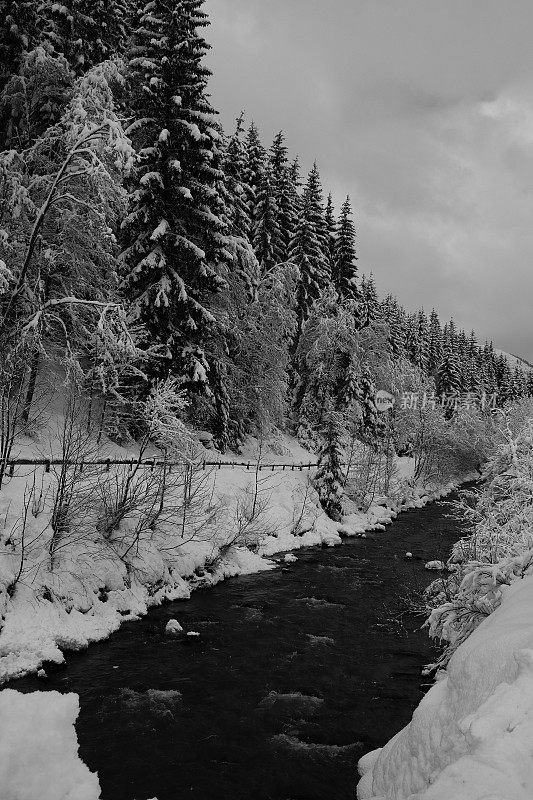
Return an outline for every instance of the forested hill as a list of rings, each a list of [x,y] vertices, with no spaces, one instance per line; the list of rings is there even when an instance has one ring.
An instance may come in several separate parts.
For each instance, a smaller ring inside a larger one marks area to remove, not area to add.
[[[400,394],[424,391],[442,397],[491,397],[499,406],[533,392],[533,377],[491,347],[432,312],[404,310],[393,296],[379,298],[367,265],[357,263],[354,215],[349,196],[337,210],[323,189],[317,164],[304,176],[281,131],[270,145],[262,141],[257,127],[240,116],[234,131],[223,132],[209,98],[209,72],[204,62],[208,21],[200,0],[174,2],[121,0],[99,3],[19,0],[5,3],[0,25],[0,309],[0,347],[4,392],[19,391],[26,421],[32,412],[39,374],[58,362],[99,410],[98,425],[115,438],[136,431],[135,404],[156,388],[190,426],[211,429],[219,449],[238,448],[247,433],[289,424],[306,444],[316,447],[325,429],[347,431],[367,441],[382,435],[384,424],[374,402],[376,388]]]

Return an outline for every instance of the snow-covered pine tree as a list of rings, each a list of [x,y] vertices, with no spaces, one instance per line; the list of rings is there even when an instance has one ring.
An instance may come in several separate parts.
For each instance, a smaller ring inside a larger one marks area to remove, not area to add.
[[[407,315],[406,319],[405,334],[405,346],[407,355],[409,359],[413,364],[416,363],[418,347],[418,320],[416,314],[412,313]]]
[[[226,189],[226,210],[230,226],[230,231],[233,235],[244,238],[249,236],[251,223],[249,214],[247,193],[245,187],[245,175],[246,153],[243,138],[243,129],[244,115],[242,112],[236,121],[236,130],[226,143],[222,168]]]
[[[40,46],[22,54],[16,75],[11,75],[0,96],[0,149],[14,149],[21,151],[28,148],[51,126],[59,120],[74,92],[74,77],[64,56],[53,57]]]
[[[491,398],[498,389],[498,384],[495,365],[495,357],[492,343],[485,342],[482,352],[482,359],[484,378],[484,389],[488,397]]]
[[[313,482],[322,506],[331,519],[340,521],[343,509],[342,505],[344,476],[342,466],[343,458],[341,446],[342,430],[340,415],[330,412],[323,430],[324,444],[319,455],[317,469]]]
[[[348,196],[341,207],[337,230],[335,246],[335,264],[333,276],[335,287],[341,299],[355,300],[360,305],[362,300],[361,293],[357,281],[357,272],[355,242],[356,233],[352,218],[350,200]],[[360,307],[360,316],[364,317],[363,309]]]
[[[13,74],[18,74],[21,64],[22,54],[33,49],[39,41],[39,34],[42,27],[42,21],[40,11],[40,4],[32,0],[4,0],[1,6],[0,27],[0,92]]]
[[[282,262],[283,256],[277,205],[271,170],[267,165],[264,171],[257,191],[254,217],[253,240],[253,245],[255,253],[263,273],[269,271],[274,265]]]
[[[327,253],[332,279],[332,283],[336,286],[336,251],[337,229],[337,225],[335,217],[335,211],[331,191],[328,195],[325,212],[325,219],[328,238],[328,248]]]
[[[42,29],[39,41],[52,52],[64,55],[74,72],[79,75],[101,62],[122,51],[124,47],[129,26],[132,3],[128,0],[64,0],[60,3],[53,0],[43,0],[39,8],[42,15]]]
[[[428,359],[427,368],[429,375],[433,375],[442,359],[442,331],[439,318],[435,309],[432,309],[429,321]]]
[[[415,355],[414,362],[422,372],[427,373],[428,371],[429,353],[429,329],[427,317],[422,308],[418,313],[417,318],[418,328],[417,333]]]
[[[497,375],[498,387],[498,395],[497,402],[500,407],[516,402],[518,398],[516,392],[516,387],[513,378],[513,374],[508,361],[502,354],[498,359]]]
[[[164,0],[152,0],[141,13],[128,56],[132,91],[131,106],[135,119],[133,130],[141,158],[132,188],[130,213],[124,222],[123,289],[131,305],[133,316],[144,323],[152,342],[160,345],[162,357],[156,370],[163,375],[171,372],[180,379],[184,387],[211,395],[208,358],[205,351],[207,340],[215,333],[216,320],[207,307],[214,293],[226,286],[227,265],[231,261],[223,218],[224,210],[218,189],[223,176],[220,168],[219,131],[206,92],[209,71],[202,63],[208,47],[199,31],[209,23],[201,10],[202,0],[184,0],[170,4]]]
[[[298,194],[298,182],[292,173],[288,163],[287,149],[284,143],[284,135],[281,131],[276,135],[270,150],[270,166],[275,198],[278,211],[277,218],[279,229],[279,246],[276,242],[273,249],[279,253],[279,260],[282,264],[287,261],[289,257],[290,244],[296,231],[300,209],[300,198]]]
[[[300,279],[298,289],[298,327],[301,331],[302,324],[308,317],[312,307],[319,298],[328,282],[328,276],[324,269],[324,259],[316,235],[314,227],[308,218],[305,207],[300,214],[297,228],[289,252],[289,259],[298,269],[300,273]]]
[[[443,398],[446,403],[453,397],[462,391],[462,379],[460,365],[458,361],[456,352],[451,340],[448,336],[444,341],[443,350],[443,356],[438,368],[436,378],[436,389],[439,396]],[[447,416],[452,416],[454,409],[453,405],[447,405]]]
[[[388,328],[388,338],[389,351],[392,358],[396,360],[404,355],[404,350],[403,317],[402,312],[396,300],[392,295],[388,295],[381,303],[381,309],[380,313]]]
[[[346,364],[342,381],[340,385],[337,399],[339,410],[345,413],[349,413],[361,397],[361,388],[359,383],[360,375],[359,365],[353,355],[349,354],[346,359]]]
[[[313,226],[315,234],[319,247],[323,262],[323,271],[328,277],[328,281],[332,278],[329,269],[328,253],[329,247],[329,238],[326,223],[322,189],[320,177],[316,161],[308,175],[307,183],[304,188],[303,197],[303,203],[308,222]]]
[[[368,327],[378,318],[380,307],[374,280],[373,276],[371,273],[368,278],[363,277],[360,292],[362,300],[359,323],[360,327]]]
[[[245,167],[243,184],[247,195],[247,200],[248,210],[251,222],[251,229],[253,230],[255,223],[255,210],[257,201],[257,197],[262,178],[267,162],[267,153],[261,142],[259,132],[254,122],[252,121],[248,130],[245,141]]]
[[[513,381],[515,388],[515,393],[518,399],[519,399],[527,395],[527,387],[526,376],[524,371],[521,366],[517,363],[515,366],[513,374]]]
[[[379,416],[375,400],[376,390],[370,369],[367,363],[363,363],[361,371],[361,375],[359,381],[359,401],[361,409],[361,420],[360,424],[361,434],[364,439],[371,441],[375,441],[384,428],[383,423]]]

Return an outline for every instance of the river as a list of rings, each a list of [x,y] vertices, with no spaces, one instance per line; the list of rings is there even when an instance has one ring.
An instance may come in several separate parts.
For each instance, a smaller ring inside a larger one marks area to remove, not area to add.
[[[367,534],[367,538],[346,540],[342,547],[298,551],[298,561],[270,572],[230,579],[209,590],[195,592],[190,600],[161,606],[139,621],[125,623],[111,638],[82,652],[67,654],[65,667],[51,668],[47,681],[29,677],[10,684],[21,691],[54,689],[79,693],[81,709],[77,727],[81,758],[100,775],[103,800],[184,800],[354,800],[357,762],[362,754],[383,744],[408,722],[425,689],[421,668],[436,654],[419,617],[405,612],[406,598],[414,599],[436,574],[424,570],[425,560],[446,558],[451,544],[461,536],[459,524],[446,516],[450,511],[444,503],[433,503],[420,510],[402,514],[386,531]],[[199,632],[199,637],[168,637],[163,631],[169,618],[177,618],[186,631]],[[405,560],[406,551],[412,552],[416,560]]]

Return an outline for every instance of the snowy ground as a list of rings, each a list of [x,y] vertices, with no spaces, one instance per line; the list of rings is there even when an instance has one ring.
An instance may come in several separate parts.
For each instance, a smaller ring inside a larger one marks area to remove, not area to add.
[[[360,762],[361,779],[356,796],[361,800],[530,800],[533,796],[533,627],[531,623],[531,610],[533,606],[533,575],[504,588],[503,603],[485,620],[455,652],[448,666],[414,712],[412,721],[382,749],[366,755]]]

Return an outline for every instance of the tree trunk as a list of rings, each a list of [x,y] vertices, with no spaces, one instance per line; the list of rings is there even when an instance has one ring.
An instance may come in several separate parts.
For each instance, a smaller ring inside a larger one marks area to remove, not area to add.
[[[22,419],[23,425],[28,424],[29,416],[33,400],[38,372],[40,359],[39,349],[35,348],[31,360],[29,380],[26,392],[22,414]]]

